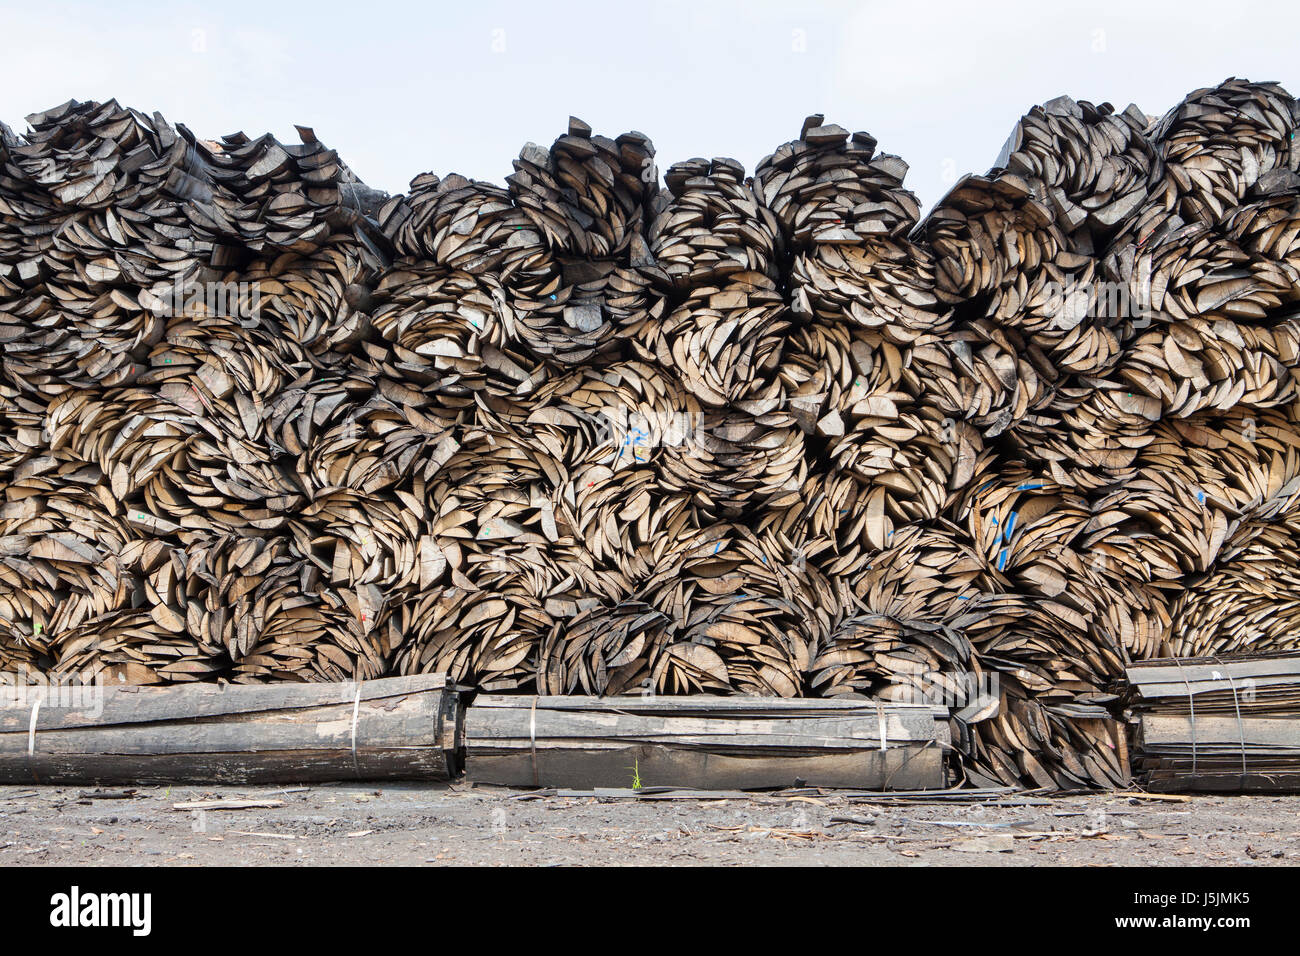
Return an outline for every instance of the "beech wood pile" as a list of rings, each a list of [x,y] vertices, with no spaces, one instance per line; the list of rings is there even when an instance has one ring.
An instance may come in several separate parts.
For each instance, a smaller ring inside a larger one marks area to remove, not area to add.
[[[923,218],[901,159],[817,115],[748,174],[734,159],[687,159],[660,172],[645,134],[600,135],[576,118],[550,148],[525,145],[505,186],[426,172],[393,198],[369,189],[307,128],[293,144],[238,134],[215,141],[115,103],[66,103],[0,135],[0,672],[128,683],[334,681],[439,672],[491,694],[713,694],[939,700],[951,704],[964,779],[977,786],[1103,787],[1124,779],[1109,688],[1132,660],[1297,648],[1300,526],[1300,188],[1296,101],[1276,84],[1234,80],[1192,93],[1162,118],[1061,97],[1026,113],[990,172],[965,177]]]

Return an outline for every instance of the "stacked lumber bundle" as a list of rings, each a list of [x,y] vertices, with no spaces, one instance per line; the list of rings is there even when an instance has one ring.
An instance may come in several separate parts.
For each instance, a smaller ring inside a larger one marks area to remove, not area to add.
[[[1294,654],[1245,654],[1226,659],[1207,657],[1153,661],[1127,668],[1128,700],[1134,715],[1134,770],[1141,782],[1153,790],[1234,791],[1294,791],[1300,787],[1300,657]]]
[[[235,784],[351,780],[452,780],[459,774],[463,735],[463,712],[458,688],[438,674],[363,682],[282,684],[258,686],[204,684],[164,687],[44,685],[0,688],[0,783],[206,783]]]
[[[941,790],[946,784],[944,752],[949,743],[946,709],[919,704],[885,704],[845,700],[789,700],[767,697],[612,697],[480,695],[465,711],[465,757],[468,776],[473,782],[511,786],[592,788],[618,785],[733,790],[811,786],[857,789]]]
[[[1192,93],[1162,119],[1061,96],[1024,115],[992,170],[965,177],[924,217],[899,158],[817,114],[749,174],[734,159],[688,159],[658,174],[652,142],[640,132],[604,137],[576,118],[550,148],[525,145],[505,186],[425,172],[393,198],[369,189],[306,128],[293,145],[240,133],[214,142],[114,103],[68,103],[0,136],[0,669],[129,683],[333,681],[440,672],[492,695],[700,694],[927,701],[949,706],[965,780],[979,786],[1110,787],[1126,775],[1110,687],[1132,660],[1296,649],[1294,552],[1300,541],[1300,160],[1297,101],[1275,84],[1234,80]]]

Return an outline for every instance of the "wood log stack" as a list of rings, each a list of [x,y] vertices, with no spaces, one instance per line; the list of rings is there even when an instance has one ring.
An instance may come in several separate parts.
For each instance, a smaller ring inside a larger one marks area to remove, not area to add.
[[[1109,687],[1128,662],[1178,655],[1295,649],[1293,562],[1300,526],[1300,160],[1297,101],[1275,84],[1232,80],[1191,94],[1165,117],[1059,97],[1024,115],[992,170],[961,178],[926,216],[904,184],[905,162],[819,115],[748,174],[734,159],[686,159],[659,176],[651,141],[638,132],[607,138],[575,118],[550,148],[525,145],[505,186],[425,172],[399,197],[371,191],[308,129],[291,145],[238,133],[215,142],[114,103],[67,103],[0,135],[0,668],[138,683],[350,680],[437,672],[490,693],[934,697],[952,708],[966,778],[980,785],[1107,786],[1122,780]]]

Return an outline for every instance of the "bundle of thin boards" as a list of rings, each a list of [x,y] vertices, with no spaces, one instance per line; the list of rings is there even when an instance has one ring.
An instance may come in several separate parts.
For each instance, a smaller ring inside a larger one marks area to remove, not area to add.
[[[940,789],[947,785],[946,754],[950,747],[946,708],[917,704],[887,704],[858,701],[703,696],[667,697],[613,697],[481,695],[467,708],[465,722],[466,766],[470,781],[513,786],[583,788],[643,786],[701,789],[768,789],[803,786],[867,789]]]
[[[167,687],[76,685],[0,686],[0,783],[277,783],[358,779],[447,781],[459,775],[463,709],[458,688],[442,675],[419,675],[353,683],[282,683],[265,685],[189,684]]]
[[[1152,661],[1128,668],[1128,700],[1133,712],[1133,759],[1136,778],[1152,790],[1237,791],[1294,791],[1300,788],[1300,655],[1281,654]]]

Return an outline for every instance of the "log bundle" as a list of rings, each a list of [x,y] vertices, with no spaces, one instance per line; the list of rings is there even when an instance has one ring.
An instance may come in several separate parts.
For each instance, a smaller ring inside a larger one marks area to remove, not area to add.
[[[116,103],[68,103],[0,132],[0,672],[121,683],[340,681],[439,673],[493,695],[697,694],[939,701],[951,707],[965,779],[977,785],[1110,786],[1124,777],[1110,687],[1131,661],[1295,648],[1300,532],[1300,160],[1297,101],[1277,85],[1234,79],[1192,93],[1162,118],[1061,96],[1027,112],[990,171],[961,178],[928,214],[905,187],[906,162],[819,115],[752,170],[729,158],[681,160],[660,173],[645,134],[601,135],[576,118],[550,147],[525,145],[505,185],[425,172],[397,197],[372,191],[307,128],[291,143],[239,134],[213,141]]]

